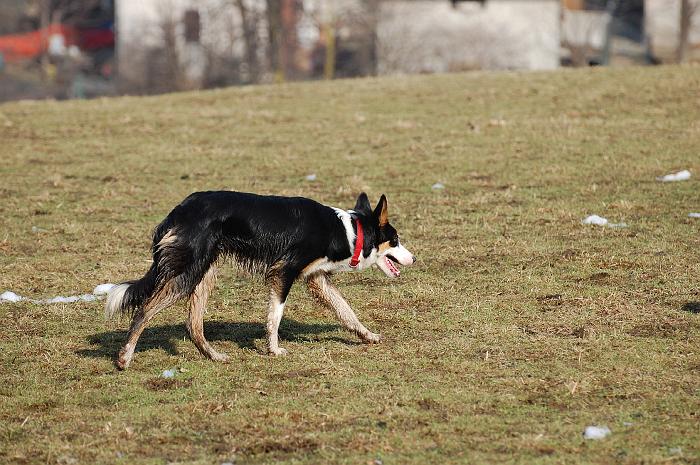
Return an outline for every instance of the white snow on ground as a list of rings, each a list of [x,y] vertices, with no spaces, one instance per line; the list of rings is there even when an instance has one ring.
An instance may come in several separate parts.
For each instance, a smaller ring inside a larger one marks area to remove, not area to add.
[[[661,182],[669,182],[682,181],[687,180],[691,178],[691,172],[688,170],[683,170],[676,173],[668,174],[664,176],[658,177],[656,179]]]
[[[437,182],[431,186],[431,189],[434,190],[440,190],[445,188],[445,185],[439,182]]]
[[[1,294],[0,295],[0,302],[17,302],[23,299],[22,297],[10,291],[7,291]]]
[[[94,296],[95,295],[106,295],[115,285],[111,283],[104,283],[106,284],[101,284],[95,287],[93,291]]]
[[[582,220],[582,224],[591,224],[600,226],[604,226],[608,224],[609,222],[607,219],[594,214],[589,216]]]
[[[700,213],[694,212],[692,212],[688,214],[688,217],[693,218],[700,218]]]
[[[41,304],[60,303],[71,303],[79,301],[94,301],[98,298],[92,294],[83,294],[78,296],[66,296],[68,297],[61,296],[57,296],[49,299],[37,300],[31,300],[32,302]]]
[[[17,302],[25,300],[35,304],[71,303],[79,301],[91,302],[97,300],[102,296],[108,293],[111,288],[114,287],[115,284],[107,283],[96,286],[92,294],[86,294],[70,296],[58,296],[46,299],[32,299],[21,296],[11,291],[7,291],[0,295],[0,303],[11,302]]]
[[[606,426],[598,427],[600,426],[589,426],[585,428],[583,435],[585,439],[602,439],[606,437],[611,434],[611,430]]]
[[[608,219],[594,214],[587,217],[582,220],[582,224],[586,225],[590,225],[605,226],[615,228],[622,228],[628,225],[625,223],[610,223]]]

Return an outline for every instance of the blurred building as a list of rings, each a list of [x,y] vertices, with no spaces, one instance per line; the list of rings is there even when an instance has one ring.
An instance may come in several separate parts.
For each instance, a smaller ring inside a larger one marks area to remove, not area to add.
[[[650,54],[658,61],[667,63],[679,61],[700,61],[700,0],[685,0],[685,12],[683,6],[684,0],[645,0],[645,21],[644,25]],[[687,29],[687,41],[683,57],[679,56],[680,51],[679,43],[681,36],[681,30],[684,23]]]
[[[81,97],[120,93],[154,93],[252,83],[404,73],[432,73],[481,69],[554,69],[561,65],[572,66],[646,64],[700,59],[700,0],[0,0],[0,98]]]
[[[119,65],[121,84],[126,91],[146,92],[288,80],[311,79],[326,75],[347,77],[374,74],[373,31],[367,27],[367,3],[363,0],[306,1],[300,0],[119,0],[117,4]],[[333,63],[330,74],[326,63],[330,56]]]
[[[394,0],[381,2],[378,26],[378,68],[380,73],[406,73],[441,72],[480,69],[553,69],[559,67],[560,41],[560,0],[493,0],[482,2],[441,2],[426,0]]]
[[[563,0],[562,5],[561,29],[562,63],[573,66],[646,64],[649,60],[644,28],[644,19],[645,15],[644,0]]]

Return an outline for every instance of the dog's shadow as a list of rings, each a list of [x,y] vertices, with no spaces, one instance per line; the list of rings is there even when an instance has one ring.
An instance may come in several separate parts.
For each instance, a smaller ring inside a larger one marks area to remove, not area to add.
[[[205,337],[210,341],[232,341],[240,348],[256,349],[255,341],[266,337],[265,324],[256,322],[206,322],[204,326]],[[136,351],[141,352],[156,349],[161,349],[172,355],[178,355],[175,341],[189,338],[184,324],[171,324],[146,327],[138,341]],[[97,348],[76,350],[77,354],[84,357],[103,358],[112,358],[125,342],[127,334],[126,330],[99,333],[88,336],[87,341]],[[308,336],[337,331],[341,326],[334,324],[307,324],[285,318],[281,323],[279,333],[282,340],[297,342],[303,342],[311,340]],[[360,343],[338,337],[330,337],[329,340],[352,345]]]

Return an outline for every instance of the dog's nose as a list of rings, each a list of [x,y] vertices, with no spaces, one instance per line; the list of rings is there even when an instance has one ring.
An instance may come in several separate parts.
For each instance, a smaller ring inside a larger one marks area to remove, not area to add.
[[[412,257],[413,262],[414,264],[417,260],[417,258],[414,254]]]

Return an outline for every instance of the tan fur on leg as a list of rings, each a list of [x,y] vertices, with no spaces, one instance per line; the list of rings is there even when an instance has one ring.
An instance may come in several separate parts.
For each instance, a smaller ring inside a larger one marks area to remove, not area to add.
[[[285,303],[282,299],[285,285],[282,276],[282,271],[286,262],[280,261],[272,266],[268,271],[266,277],[266,282],[270,288],[270,296],[266,329],[268,338],[268,353],[272,355],[279,356],[287,355],[288,351],[279,346],[279,337],[278,333],[279,327],[283,314]]]
[[[171,280],[156,294],[146,303],[143,309],[139,309],[134,315],[128,335],[127,341],[118,354],[116,362],[117,367],[122,370],[127,368],[132,358],[137,343],[140,336],[148,322],[160,311],[176,302],[180,296],[176,292],[172,280]]]
[[[307,279],[307,285],[313,297],[325,306],[334,310],[338,319],[345,328],[356,333],[360,338],[369,343],[377,343],[381,341],[381,336],[370,331],[362,324],[354,313],[352,309],[342,296],[336,287],[332,285],[327,274],[322,272],[311,275]]]
[[[283,313],[285,303],[280,301],[279,292],[273,288],[270,293],[270,298],[267,322],[268,346],[268,352],[273,355],[279,356],[288,354],[287,350],[279,346],[279,338],[278,333],[279,327]]]
[[[216,351],[205,338],[203,330],[203,316],[206,311],[206,307],[209,296],[215,285],[217,268],[213,265],[207,272],[204,277],[196,287],[189,301],[189,317],[187,321],[187,326],[191,339],[200,352],[207,357],[215,361],[227,361],[228,357],[226,354]]]

